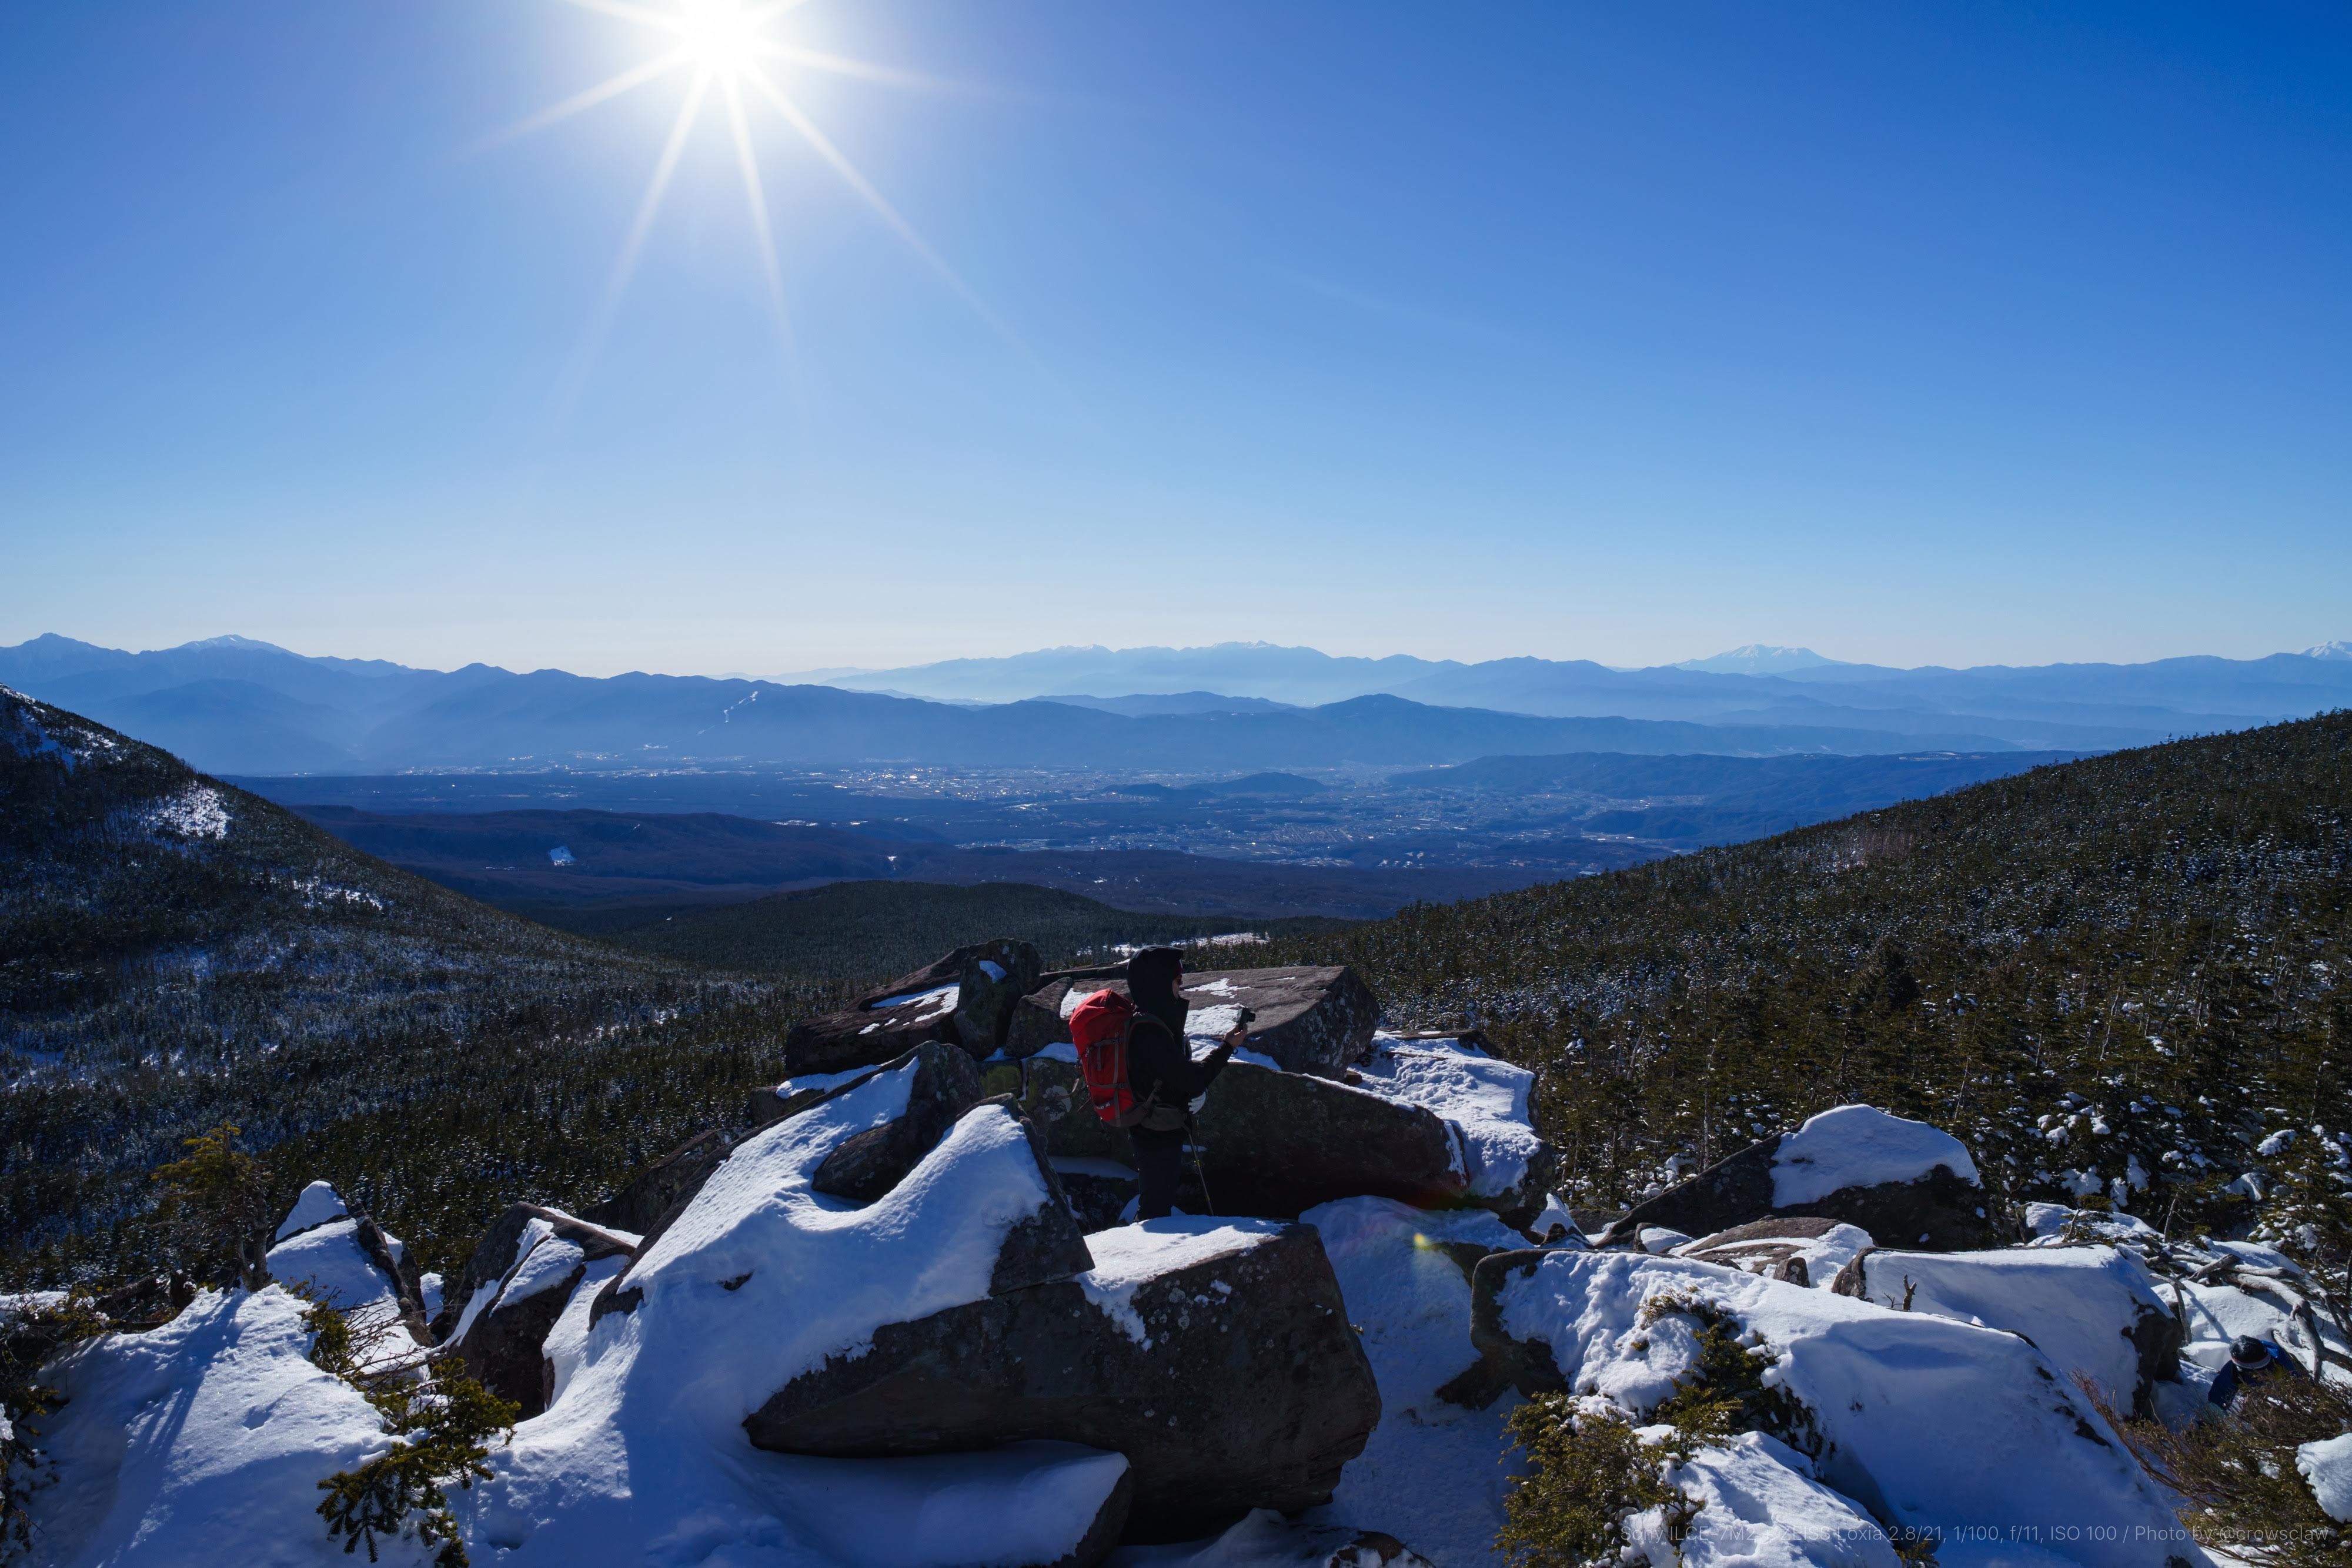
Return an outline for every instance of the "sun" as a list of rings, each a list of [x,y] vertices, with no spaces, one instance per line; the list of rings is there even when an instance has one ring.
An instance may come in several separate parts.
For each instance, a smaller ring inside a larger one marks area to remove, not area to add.
[[[761,33],[762,12],[773,7],[750,8],[731,0],[683,0],[677,12],[677,31],[680,47],[694,66],[715,77],[732,78],[751,68],[766,41]]]
[[[809,70],[927,91],[943,85],[914,74],[804,47],[774,29],[803,0],[672,0],[667,5],[631,0],[568,0],[572,5],[636,24],[657,36],[652,57],[512,126],[494,141],[533,132],[664,78],[686,78],[684,96],[557,402],[554,419],[561,423],[587,379],[678,162],[706,109],[720,113],[740,174],[769,298],[790,368],[793,341],[776,234],[762,179],[751,106],[770,110],[993,329],[1033,362],[1035,357],[819,128],[776,78],[781,71]]]

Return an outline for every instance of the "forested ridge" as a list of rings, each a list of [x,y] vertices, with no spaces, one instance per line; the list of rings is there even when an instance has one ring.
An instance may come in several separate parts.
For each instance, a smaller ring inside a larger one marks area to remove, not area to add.
[[[1542,1121],[1565,1151],[1579,1202],[1611,1207],[1830,1104],[1863,1100],[1949,1127],[1969,1142],[2002,1197],[2116,1203],[2156,1224],[2230,1226],[2265,1193],[2265,1228],[2341,1272],[2347,1124],[2352,1124],[2352,997],[2343,983],[2352,955],[2352,714],[2336,715],[2072,762],[1761,841],[1450,906],[1419,906],[1340,933],[1278,943],[1249,962],[1346,961],[1360,967],[1397,1024],[1484,1024],[1507,1053],[1544,1071]]]
[[[283,1172],[326,1176],[432,1247],[465,1238],[516,1191],[585,1202],[635,1165],[735,1110],[744,1085],[780,1071],[777,1041],[796,1013],[832,999],[832,989],[742,980],[573,937],[493,910],[372,860],[269,803],[194,773],[163,753],[47,706],[0,692],[0,1231],[12,1277],[82,1277],[139,1265],[151,1168],[178,1155],[182,1139],[227,1120]]]

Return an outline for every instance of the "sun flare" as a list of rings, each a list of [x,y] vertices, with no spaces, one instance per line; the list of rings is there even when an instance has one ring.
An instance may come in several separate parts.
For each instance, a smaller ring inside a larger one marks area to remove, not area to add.
[[[771,29],[802,0],[674,0],[667,6],[631,0],[569,0],[575,6],[642,26],[662,37],[654,56],[521,121],[500,138],[536,131],[656,81],[685,73],[687,89],[557,403],[560,421],[583,388],[680,159],[706,108],[717,107],[740,170],[771,307],[790,362],[793,345],[776,232],[759,162],[758,141],[747,107],[753,99],[766,107],[993,329],[1032,360],[1026,346],[946,263],[817,125],[777,78],[777,73],[799,68],[921,90],[940,85],[918,75],[797,45]]]

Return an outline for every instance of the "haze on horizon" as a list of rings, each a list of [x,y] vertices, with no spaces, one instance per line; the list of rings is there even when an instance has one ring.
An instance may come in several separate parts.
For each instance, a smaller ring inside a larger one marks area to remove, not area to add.
[[[1266,641],[1349,654],[1670,664],[1760,641],[1895,666],[2259,656],[2346,637],[2352,577],[2352,16],[2336,6],[1698,10],[1201,5],[1157,9],[816,0],[774,23],[773,81],[822,145],[724,63],[687,121],[696,71],[674,72],[525,135],[499,134],[658,52],[645,28],[558,0],[345,7],[169,0],[139,12],[24,7],[0,24],[0,162],[13,196],[1,262],[0,644],[47,632],[140,650],[234,631],[310,653],[605,674],[881,667],[1049,647]]]

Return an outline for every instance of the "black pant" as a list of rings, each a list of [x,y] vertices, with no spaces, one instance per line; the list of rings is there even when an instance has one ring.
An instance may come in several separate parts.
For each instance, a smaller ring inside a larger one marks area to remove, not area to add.
[[[1186,1134],[1181,1130],[1160,1131],[1138,1126],[1129,1130],[1140,1185],[1138,1219],[1166,1218],[1171,1214],[1181,1178]]]

